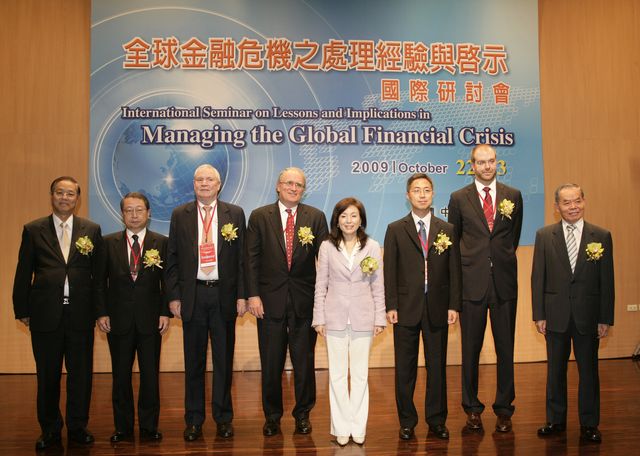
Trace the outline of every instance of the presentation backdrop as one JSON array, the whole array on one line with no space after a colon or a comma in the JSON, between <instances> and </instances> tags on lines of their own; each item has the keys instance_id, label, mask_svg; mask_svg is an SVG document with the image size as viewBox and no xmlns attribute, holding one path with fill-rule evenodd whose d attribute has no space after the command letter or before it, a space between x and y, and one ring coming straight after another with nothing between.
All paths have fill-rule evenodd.
<instances>
[{"instance_id":1,"label":"presentation backdrop","mask_svg":"<svg viewBox=\"0 0 640 456\"><path fill-rule=\"evenodd\" d=\"M269 0L180 0L92 0L91 87L90 215L107 233L121 229L119 199L129 191L142 191L151 201L153 230L168 234L171 212L175 207L193 199L193 172L198 165L209 162L219 170L223 181L220 199L243 206L247 216L254 208L276 201L275 184L280 170L291 165L303 168L308 179L304 202L324 210L329 218L336 202L346 196L356 196L366 205L369 235L382 242L387 224L407 214L409 207L405 195L406 178L416 172L427 172L435 184L434 212L446 219L449 194L473 181L469 152L475 144L490 143L498 150L498 179L523 191L525 212L521 244L533 244L535 230L543 225L544 194L541 142L537 0L454 0L445 2L434 0Z\"/></svg>"}]
</instances>

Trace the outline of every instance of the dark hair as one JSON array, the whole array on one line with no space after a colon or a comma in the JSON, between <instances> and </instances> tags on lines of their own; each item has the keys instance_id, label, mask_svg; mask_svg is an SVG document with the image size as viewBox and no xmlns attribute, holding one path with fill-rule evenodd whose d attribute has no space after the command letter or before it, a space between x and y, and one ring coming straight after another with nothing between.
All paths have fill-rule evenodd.
<instances>
[{"instance_id":1,"label":"dark hair","mask_svg":"<svg viewBox=\"0 0 640 456\"><path fill-rule=\"evenodd\" d=\"M584 198L584 192L582 188L577 184L573 183L566 183L561 185L555 190L554 194L555 202L559 204L559 194L562 190L572 188L576 188L580 190L581 199L582 198Z\"/></svg>"},{"instance_id":2,"label":"dark hair","mask_svg":"<svg viewBox=\"0 0 640 456\"><path fill-rule=\"evenodd\" d=\"M406 185L406 189L407 193L409 192L411 185L415 180L422 179L426 179L430 184L432 188L432 190L434 186L432 180L427 174L423 173L415 173L408 178Z\"/></svg>"},{"instance_id":3,"label":"dark hair","mask_svg":"<svg viewBox=\"0 0 640 456\"><path fill-rule=\"evenodd\" d=\"M334 208L331 219L330 231L328 238L335 246L338 250L341 241L343 241L343 234L338 225L339 217L349 206L353 206L357 208L361 219L361 224L356 233L357 238L362 248L366 245L368 237L365 231L367 222L366 219L366 212L362 203L354 197L348 197L339 201Z\"/></svg>"},{"instance_id":4,"label":"dark hair","mask_svg":"<svg viewBox=\"0 0 640 456\"><path fill-rule=\"evenodd\" d=\"M70 176L60 176L53 180L50 185L50 194L52 194L53 195L55 188L58 183L62 181L69 181L75 184L77 188L77 194L80 195L81 191L80 187L76 179Z\"/></svg>"},{"instance_id":5,"label":"dark hair","mask_svg":"<svg viewBox=\"0 0 640 456\"><path fill-rule=\"evenodd\" d=\"M146 208L148 211L150 208L150 204L148 198L143 194L139 192L129 192L122 198L120 202L120 208L122 213L124 206L124 200L128 198L132 198L139 199L143 201Z\"/></svg>"}]
</instances>

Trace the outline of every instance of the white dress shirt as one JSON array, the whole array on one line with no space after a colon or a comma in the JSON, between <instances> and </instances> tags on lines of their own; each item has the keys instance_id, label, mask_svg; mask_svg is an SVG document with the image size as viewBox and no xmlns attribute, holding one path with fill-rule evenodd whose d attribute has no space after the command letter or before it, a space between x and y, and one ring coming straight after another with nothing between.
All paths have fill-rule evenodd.
<instances>
[{"instance_id":1,"label":"white dress shirt","mask_svg":"<svg viewBox=\"0 0 640 456\"><path fill-rule=\"evenodd\" d=\"M72 239L73 227L73 222L74 216L70 215L68 219L64 222L60 219L57 215L53 214L53 221L60 247L62 246L62 235L63 233L61 225L63 223L66 223L71 247ZM69 285L68 274L65 278L65 282L63 292L63 296L68 299L69 295Z\"/></svg>"},{"instance_id":2,"label":"white dress shirt","mask_svg":"<svg viewBox=\"0 0 640 456\"><path fill-rule=\"evenodd\" d=\"M286 211L288 208L282 202L278 201L278 206L280 211L281 219L283 230L282 234L285 241L286 246L286 227L288 215ZM292 214L294 218L294 227L297 220L297 214L298 206L290 208ZM295 237L295 232L294 235Z\"/></svg>"},{"instance_id":3,"label":"white dress shirt","mask_svg":"<svg viewBox=\"0 0 640 456\"><path fill-rule=\"evenodd\" d=\"M216 267L208 274L203 272L200 267L200 253L198 248L198 263L197 280L219 280L219 262L217 257L218 223L217 199L208 206L213 207L212 219L210 229L210 233L212 241L216 250ZM201 243L203 238L204 229L203 222L206 217L206 212L204 209L205 205L198 201L197 202L197 206L199 213L197 217L198 223L198 237L197 241L198 247Z\"/></svg>"},{"instance_id":4,"label":"white dress shirt","mask_svg":"<svg viewBox=\"0 0 640 456\"><path fill-rule=\"evenodd\" d=\"M495 217L496 205L497 192L496 187L496 179L494 178L492 182L488 185L483 184L477 180L474 180L479 198L480 198L481 206L484 204L485 195L484 188L489 186L490 190L489 193L491 196L493 208L494 217Z\"/></svg>"}]
</instances>

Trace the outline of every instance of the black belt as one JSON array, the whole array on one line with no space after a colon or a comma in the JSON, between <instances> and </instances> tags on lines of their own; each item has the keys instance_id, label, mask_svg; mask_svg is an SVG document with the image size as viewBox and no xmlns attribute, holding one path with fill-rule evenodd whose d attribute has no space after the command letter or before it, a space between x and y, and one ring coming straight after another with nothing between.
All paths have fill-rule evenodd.
<instances>
[{"instance_id":1,"label":"black belt","mask_svg":"<svg viewBox=\"0 0 640 456\"><path fill-rule=\"evenodd\" d=\"M199 286L200 285L210 288L217 287L219 283L219 281L217 280L203 280L197 279L196 282Z\"/></svg>"}]
</instances>

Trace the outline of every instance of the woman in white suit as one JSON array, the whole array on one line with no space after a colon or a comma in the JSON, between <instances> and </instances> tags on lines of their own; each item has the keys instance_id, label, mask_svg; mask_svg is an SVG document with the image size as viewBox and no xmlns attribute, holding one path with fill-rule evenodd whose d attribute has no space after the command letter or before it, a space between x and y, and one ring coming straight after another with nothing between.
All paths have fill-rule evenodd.
<instances>
[{"instance_id":1,"label":"woman in white suit","mask_svg":"<svg viewBox=\"0 0 640 456\"><path fill-rule=\"evenodd\" d=\"M365 439L369 400L368 385L368 359L373 336L380 334L386 325L382 258L380 245L366 235L366 214L363 204L355 198L345 198L337 203L332 214L329 237L321 245L319 252L312 327L327 340L330 385L331 434L335 435L338 445L345 446L351 436L355 443L362 445ZM351 380L351 389L349 394L348 379L349 368Z\"/></svg>"}]
</instances>

